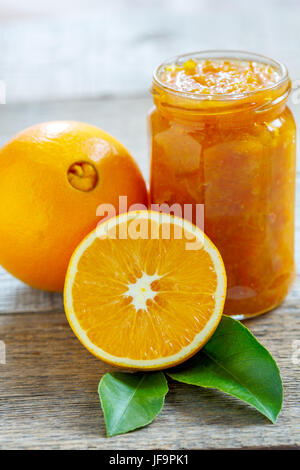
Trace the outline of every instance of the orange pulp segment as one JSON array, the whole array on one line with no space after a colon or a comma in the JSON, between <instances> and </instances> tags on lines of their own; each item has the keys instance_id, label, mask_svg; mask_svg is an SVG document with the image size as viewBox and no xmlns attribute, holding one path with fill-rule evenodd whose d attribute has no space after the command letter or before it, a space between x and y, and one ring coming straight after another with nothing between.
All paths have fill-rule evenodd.
<instances>
[{"instance_id":1,"label":"orange pulp segment","mask_svg":"<svg viewBox=\"0 0 300 470\"><path fill-rule=\"evenodd\" d=\"M226 60L222 59L208 60L199 60L189 59L181 65L175 64L170 64L163 69L159 77L160 81L169 87L175 90L197 94L239 94L252 92L273 85L279 81L279 75L273 67L267 64L257 62L242 60Z\"/></svg>"},{"instance_id":2,"label":"orange pulp segment","mask_svg":"<svg viewBox=\"0 0 300 470\"><path fill-rule=\"evenodd\" d=\"M208 341L220 321L224 304L226 288L226 276L222 259L217 249L201 230L187 221L170 215L152 211L134 211L113 218L101 224L82 241L72 256L67 273L64 293L66 314L73 331L88 350L99 358L116 366L150 370L167 368L182 362L194 354Z\"/></svg>"}]
</instances>

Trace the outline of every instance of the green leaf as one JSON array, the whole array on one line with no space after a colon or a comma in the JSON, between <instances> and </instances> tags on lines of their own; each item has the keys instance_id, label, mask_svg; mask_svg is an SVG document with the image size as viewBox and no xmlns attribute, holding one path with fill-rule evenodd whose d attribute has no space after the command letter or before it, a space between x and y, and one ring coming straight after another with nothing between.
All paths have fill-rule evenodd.
<instances>
[{"instance_id":1,"label":"green leaf","mask_svg":"<svg viewBox=\"0 0 300 470\"><path fill-rule=\"evenodd\" d=\"M108 373L103 376L99 384L98 391L104 415L107 434L109 436L125 433L144 426L150 423L158 415L162 408L164 403L164 398L168 391L168 387L166 379L162 372L156 372L154 373Z\"/></svg>"},{"instance_id":2,"label":"green leaf","mask_svg":"<svg viewBox=\"0 0 300 470\"><path fill-rule=\"evenodd\" d=\"M279 370L270 353L261 345L247 328L239 322L229 317L223 316L218 328L210 340L200 352L187 362L167 372L170 377L177 381L199 386L217 389L243 400L254 407L274 423L281 409L283 392Z\"/></svg>"}]
</instances>

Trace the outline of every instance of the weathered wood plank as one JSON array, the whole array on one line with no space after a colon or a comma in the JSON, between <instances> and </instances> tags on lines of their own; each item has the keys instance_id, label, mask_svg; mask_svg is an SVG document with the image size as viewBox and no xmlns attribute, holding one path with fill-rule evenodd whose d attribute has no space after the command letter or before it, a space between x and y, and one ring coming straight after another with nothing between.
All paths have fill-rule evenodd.
<instances>
[{"instance_id":1,"label":"weathered wood plank","mask_svg":"<svg viewBox=\"0 0 300 470\"><path fill-rule=\"evenodd\" d=\"M293 341L300 338L300 321L297 309L287 303L272 313L246 322L248 326L271 352L279 364L285 388L284 406L276 425L271 424L255 410L235 399L215 391L171 383L164 410L151 426L133 433L113 438L105 438L104 422L97 395L97 386L101 375L113 368L99 361L83 348L70 329L63 314L53 313L49 314L5 315L0 316L0 337L6 344L7 352L6 365L0 365L0 448L46 449L51 448L148 449L227 448L300 446L299 370L300 364L292 364Z\"/></svg>"},{"instance_id":2,"label":"weathered wood plank","mask_svg":"<svg viewBox=\"0 0 300 470\"><path fill-rule=\"evenodd\" d=\"M149 88L152 71L162 60L177 54L202 49L241 49L259 52L285 62L289 68L292 78L298 79L300 75L300 65L298 29L298 20L300 13L300 4L295 0L280 2L276 0L253 0L248 2L209 0L190 0L182 2L171 0L115 0L111 2L104 0L63 0L45 0L40 4L34 0L23 2L12 0L2 0L0 7L0 79L6 80L8 102L22 102L115 95L145 94Z\"/></svg>"},{"instance_id":3,"label":"weathered wood plank","mask_svg":"<svg viewBox=\"0 0 300 470\"><path fill-rule=\"evenodd\" d=\"M148 175L146 114L151 105L151 98L148 92L153 68L165 58L179 53L197 49L227 48L257 51L286 62L293 80L300 78L300 58L298 48L298 21L300 6L298 1L252 0L251 7L245 2L211 0L180 2L169 0L153 0L150 5L146 0L117 0L110 2L103 0L50 0L40 5L33 0L21 3L14 0L2 0L0 7L0 79L6 80L8 104L0 107L0 145L20 130L37 122L55 119L74 119L92 123L105 129L123 142L137 159L146 179ZM251 320L246 323L274 356L280 366L285 388L285 403L277 424L273 425L248 406L220 393L172 383L164 410L151 426L134 433L109 439L105 438L103 418L97 395L97 384L102 374L112 369L93 357L82 347L69 328L63 313L62 295L32 290L0 269L0 323L0 340L5 341L7 353L6 364L0 364L0 448L45 448L156 449L276 447L300 447L299 364L292 361L294 341L300 340L300 275L285 302L275 311L259 318ZM296 227L298 241L300 236L299 194L298 190ZM300 120L300 106L292 105L296 120ZM107 98L80 102L73 99L101 97ZM300 262L300 244L297 240L296 257ZM144 97L140 99L130 99L125 96ZM16 104L35 100L34 104ZM123 95L122 99L107 99ZM214 34L209 30L214 23Z\"/></svg>"},{"instance_id":4,"label":"weathered wood plank","mask_svg":"<svg viewBox=\"0 0 300 470\"><path fill-rule=\"evenodd\" d=\"M63 302L62 295L60 294L46 292L31 288L13 277L2 268L0 268L0 314L15 312L36 312L63 311Z\"/></svg>"}]
</instances>

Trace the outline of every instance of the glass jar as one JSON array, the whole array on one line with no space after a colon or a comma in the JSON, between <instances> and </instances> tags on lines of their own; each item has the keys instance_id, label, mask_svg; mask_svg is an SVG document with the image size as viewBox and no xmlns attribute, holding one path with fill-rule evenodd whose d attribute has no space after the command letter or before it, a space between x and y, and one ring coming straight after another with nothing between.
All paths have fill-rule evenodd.
<instances>
[{"instance_id":1,"label":"glass jar","mask_svg":"<svg viewBox=\"0 0 300 470\"><path fill-rule=\"evenodd\" d=\"M294 260L294 214L296 131L295 123L291 112L286 105L291 86L286 68L281 64L260 55L228 51L208 51L176 57L160 65L154 73L152 91L155 106L149 116L151 140L151 167L150 192L151 204L204 204L204 230L218 248L223 258L228 278L228 289L224 313L241 319L265 313L280 304L286 295L295 275ZM267 64L275 69L279 77L275 84L251 92L239 94L201 95L172 89L160 80L160 73L171 64L181 64L190 59L196 60L209 59L245 60Z\"/></svg>"}]
</instances>

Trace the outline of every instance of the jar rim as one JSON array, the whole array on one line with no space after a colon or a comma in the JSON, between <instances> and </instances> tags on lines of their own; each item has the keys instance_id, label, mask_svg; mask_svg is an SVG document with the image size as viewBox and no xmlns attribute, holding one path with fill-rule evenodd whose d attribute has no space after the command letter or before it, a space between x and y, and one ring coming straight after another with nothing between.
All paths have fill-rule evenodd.
<instances>
[{"instance_id":1,"label":"jar rim","mask_svg":"<svg viewBox=\"0 0 300 470\"><path fill-rule=\"evenodd\" d=\"M275 90L281 87L285 82L289 80L288 71L284 64L268 57L260 54L250 52L235 50L206 50L202 51L199 51L177 55L170 58L161 63L153 72L153 81L154 85L167 92L177 96L187 98L196 101L237 101L266 91ZM253 61L272 66L279 74L280 78L273 84L249 92L233 94L196 94L192 92L177 90L167 85L159 79L159 73L166 66L195 58L198 59L221 59L244 60Z\"/></svg>"}]
</instances>

